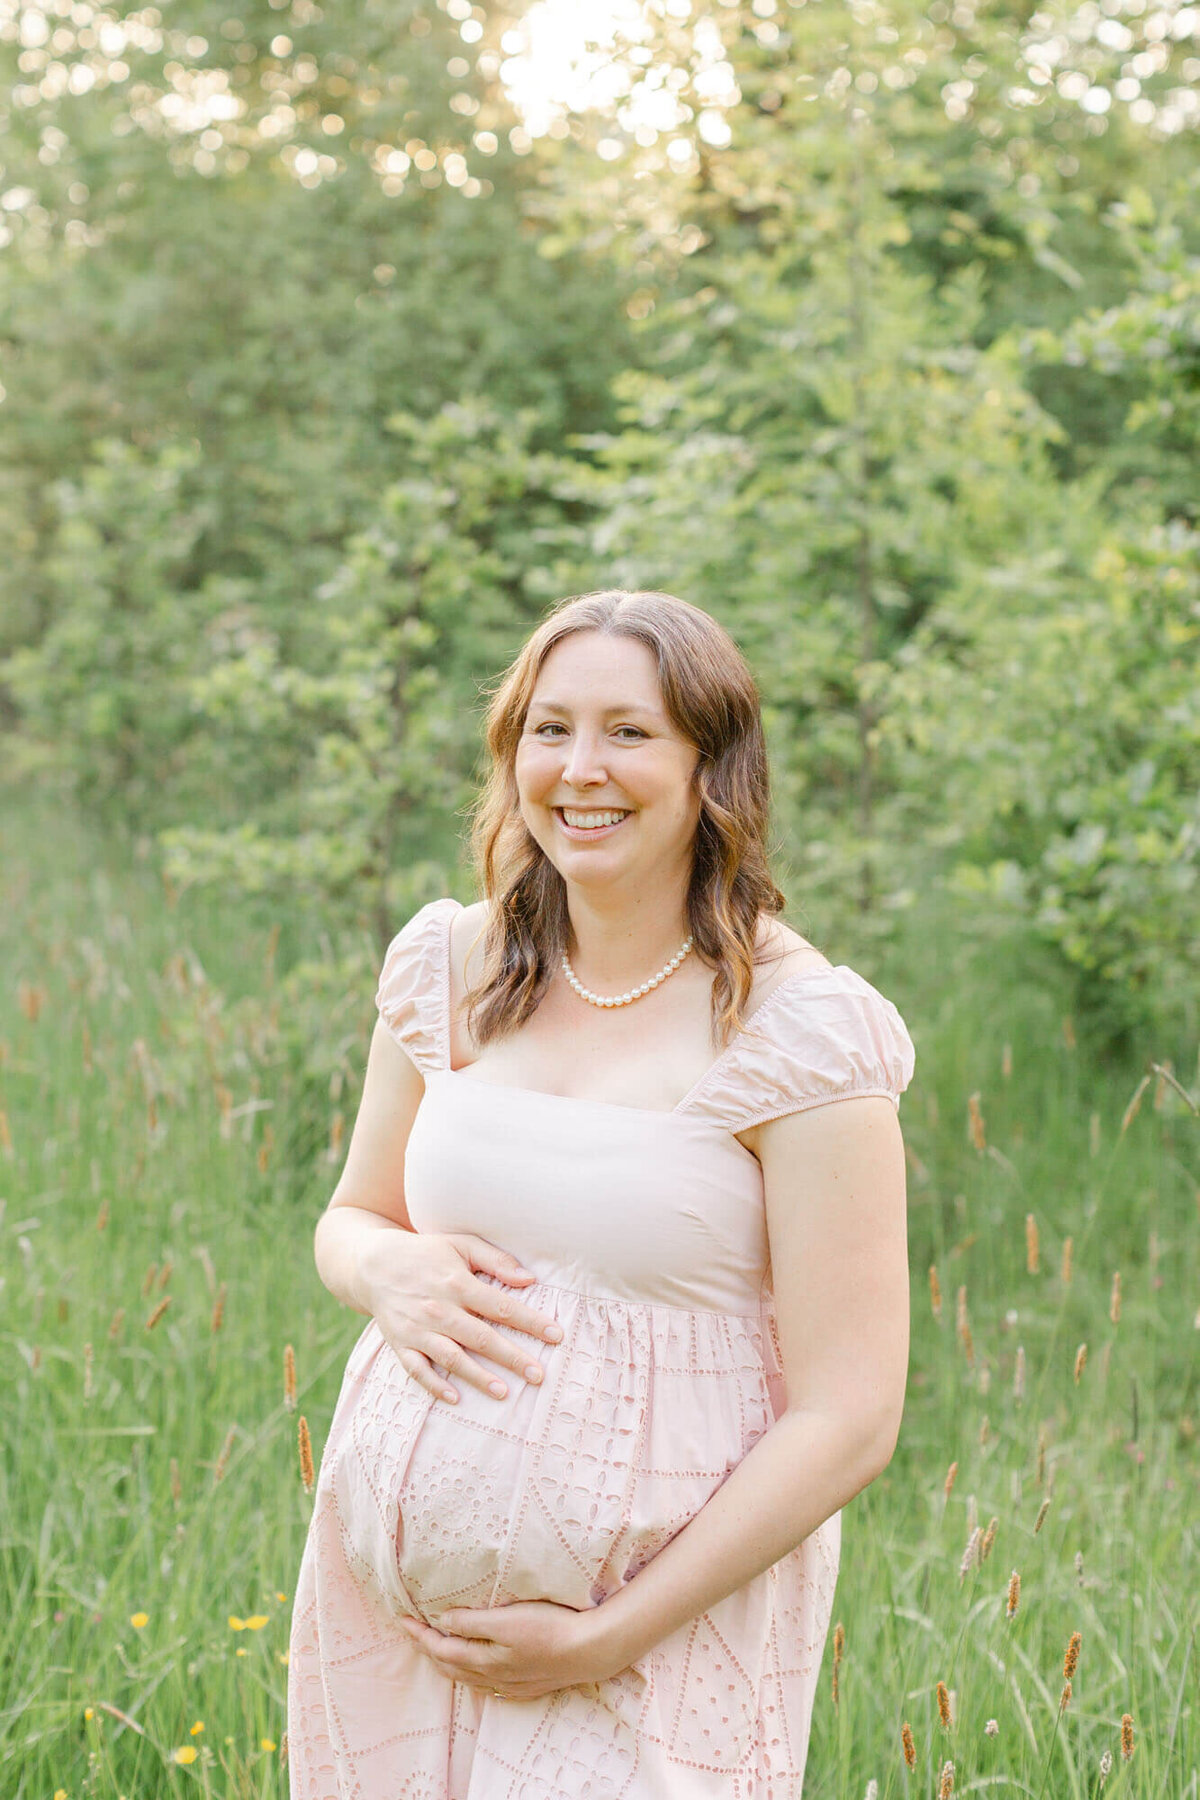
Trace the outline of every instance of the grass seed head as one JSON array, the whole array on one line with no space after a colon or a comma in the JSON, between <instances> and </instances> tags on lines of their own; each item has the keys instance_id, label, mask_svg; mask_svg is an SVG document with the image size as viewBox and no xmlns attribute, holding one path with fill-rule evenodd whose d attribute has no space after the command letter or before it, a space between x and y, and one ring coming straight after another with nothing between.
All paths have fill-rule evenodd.
<instances>
[{"instance_id":1,"label":"grass seed head","mask_svg":"<svg viewBox=\"0 0 1200 1800\"><path fill-rule=\"evenodd\" d=\"M1071 1636L1064 1658L1063 1674L1066 1681L1070 1682L1076 1673L1081 1647L1081 1635L1080 1631L1074 1631Z\"/></svg>"},{"instance_id":2,"label":"grass seed head","mask_svg":"<svg viewBox=\"0 0 1200 1800\"><path fill-rule=\"evenodd\" d=\"M223 1479L236 1435L236 1426L232 1426L227 1433L214 1469L214 1485L218 1483Z\"/></svg>"},{"instance_id":3,"label":"grass seed head","mask_svg":"<svg viewBox=\"0 0 1200 1800\"><path fill-rule=\"evenodd\" d=\"M300 1414L298 1425L298 1441L301 1476L306 1492L311 1492L314 1482L314 1474L309 1429L305 1416Z\"/></svg>"},{"instance_id":4,"label":"grass seed head","mask_svg":"<svg viewBox=\"0 0 1200 1800\"><path fill-rule=\"evenodd\" d=\"M1143 1097L1151 1077L1146 1073L1141 1079L1123 1115L1118 1135L1123 1136L1139 1111Z\"/></svg>"},{"instance_id":5,"label":"grass seed head","mask_svg":"<svg viewBox=\"0 0 1200 1800\"><path fill-rule=\"evenodd\" d=\"M971 1094L968 1098L969 1132L972 1144L977 1151L983 1152L987 1146L984 1120L980 1108L980 1094L978 1091Z\"/></svg>"}]
</instances>

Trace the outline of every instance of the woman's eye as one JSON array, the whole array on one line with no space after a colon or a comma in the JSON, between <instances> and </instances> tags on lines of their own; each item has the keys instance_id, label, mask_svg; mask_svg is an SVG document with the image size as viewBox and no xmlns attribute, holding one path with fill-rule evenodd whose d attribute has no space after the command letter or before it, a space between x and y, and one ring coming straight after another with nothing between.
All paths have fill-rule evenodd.
<instances>
[{"instance_id":1,"label":"woman's eye","mask_svg":"<svg viewBox=\"0 0 1200 1800\"><path fill-rule=\"evenodd\" d=\"M560 731L566 729L560 725L549 723L545 723L537 729L536 735L542 735L546 730Z\"/></svg>"},{"instance_id":2,"label":"woman's eye","mask_svg":"<svg viewBox=\"0 0 1200 1800\"><path fill-rule=\"evenodd\" d=\"M642 738L647 735L638 728L632 727L621 727L617 729L621 732L633 732L635 736L635 740Z\"/></svg>"}]
</instances>

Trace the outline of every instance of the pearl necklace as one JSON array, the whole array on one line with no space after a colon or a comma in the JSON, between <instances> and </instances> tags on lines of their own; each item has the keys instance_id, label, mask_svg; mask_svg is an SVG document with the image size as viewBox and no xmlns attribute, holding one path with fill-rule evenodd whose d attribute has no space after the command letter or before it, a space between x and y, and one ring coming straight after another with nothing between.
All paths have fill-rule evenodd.
<instances>
[{"instance_id":1,"label":"pearl necklace","mask_svg":"<svg viewBox=\"0 0 1200 1800\"><path fill-rule=\"evenodd\" d=\"M577 994L586 1001L600 1007L610 1007L626 1005L650 992L671 975L684 959L693 945L693 936L689 934L680 949L656 975L644 983L620 996L600 996L588 990L580 983L571 966L565 948L562 954L561 963L565 977Z\"/></svg>"}]
</instances>

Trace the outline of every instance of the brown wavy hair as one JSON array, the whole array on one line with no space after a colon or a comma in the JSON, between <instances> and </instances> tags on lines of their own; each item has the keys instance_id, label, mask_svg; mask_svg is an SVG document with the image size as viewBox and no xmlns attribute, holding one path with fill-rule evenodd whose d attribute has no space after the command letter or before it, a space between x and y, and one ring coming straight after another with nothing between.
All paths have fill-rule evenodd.
<instances>
[{"instance_id":1,"label":"brown wavy hair","mask_svg":"<svg viewBox=\"0 0 1200 1800\"><path fill-rule=\"evenodd\" d=\"M744 1027L743 1009L751 992L759 916L781 912L786 903L768 868L769 776L758 689L742 655L727 632L702 609L662 591L609 589L560 600L532 634L493 690L483 728L491 769L471 811L470 844L479 887L490 903L484 939L484 968L480 983L466 993L470 1031L481 1045L510 1033L534 1013L567 944L569 925L565 880L533 838L520 814L514 761L539 672L551 649L569 635L586 630L633 638L647 646L655 657L662 702L675 727L700 752L693 778L701 801L686 905L696 953L714 969L712 1020L718 1045Z\"/></svg>"}]
</instances>

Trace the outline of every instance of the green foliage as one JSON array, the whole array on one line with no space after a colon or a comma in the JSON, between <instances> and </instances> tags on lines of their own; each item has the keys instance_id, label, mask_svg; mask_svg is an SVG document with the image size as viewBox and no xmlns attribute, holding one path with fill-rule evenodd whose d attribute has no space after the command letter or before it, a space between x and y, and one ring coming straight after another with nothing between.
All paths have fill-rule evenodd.
<instances>
[{"instance_id":1,"label":"green foliage","mask_svg":"<svg viewBox=\"0 0 1200 1800\"><path fill-rule=\"evenodd\" d=\"M965 895L976 894L1052 942L1079 973L1078 1005L1116 1032L1128 1030L1150 1010L1173 1013L1193 1031L1197 1022L1194 974L1200 954L1200 688L1196 678L1200 622L1200 534L1147 518L1140 533L1104 530L1093 482L1064 541L955 593L917 631L892 690L894 726L908 741L900 754L914 816L936 820L928 773L936 768L942 809L937 840L956 845L952 883Z\"/></svg>"},{"instance_id":2,"label":"green foliage","mask_svg":"<svg viewBox=\"0 0 1200 1800\"><path fill-rule=\"evenodd\" d=\"M199 459L192 447L176 443L148 456L115 438L103 442L78 481L61 479L47 497L54 516L40 573L50 617L38 640L12 653L0 670L29 732L48 751L51 747L83 800L104 807L118 806L137 816L153 803L157 784L178 759L190 733L186 690L198 655L202 620L216 593L189 591L187 571L205 523L203 510L186 497L187 478Z\"/></svg>"},{"instance_id":3,"label":"green foliage","mask_svg":"<svg viewBox=\"0 0 1200 1800\"><path fill-rule=\"evenodd\" d=\"M172 885L292 896L381 942L416 903L454 884L478 761L482 694L551 600L597 585L660 585L712 608L742 643L761 681L776 784L777 861L808 928L839 954L896 936L904 913L946 885L968 932L1005 904L1057 952L1114 1033L1176 1007L1193 942L1194 823L1184 771L1193 746L1197 240L1186 15L977 9L919 0L849 10L745 0L648 11L610 60L615 99L523 129L503 83L514 18L401 3L350 19L313 8L190 1L87 44L80 19L0 18L9 104L0 275L7 433L0 449L0 715L15 768L65 779L109 824L159 848Z\"/></svg>"}]
</instances>

